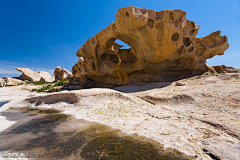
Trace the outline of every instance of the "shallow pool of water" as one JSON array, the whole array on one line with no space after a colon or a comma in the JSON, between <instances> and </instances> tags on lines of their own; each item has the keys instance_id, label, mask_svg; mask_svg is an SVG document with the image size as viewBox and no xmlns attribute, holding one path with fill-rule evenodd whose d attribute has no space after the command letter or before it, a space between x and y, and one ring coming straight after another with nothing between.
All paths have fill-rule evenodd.
<instances>
[{"instance_id":1,"label":"shallow pool of water","mask_svg":"<svg viewBox=\"0 0 240 160\"><path fill-rule=\"evenodd\" d=\"M145 159L154 160L187 159L191 159L174 149L169 149L163 150L163 145L145 137L134 134L128 134L124 133L119 130L98 123L90 122L84 120L76 119L69 115L63 114L59 111L51 109L41 109L25 107L20 109L10 109L4 112L0 113L1 116L5 116L9 121L16 121L15 124L0 133L0 151L5 153L23 153L27 158L40 159L76 159L95 160L99 159L104 160L141 160Z\"/></svg>"}]
</instances>

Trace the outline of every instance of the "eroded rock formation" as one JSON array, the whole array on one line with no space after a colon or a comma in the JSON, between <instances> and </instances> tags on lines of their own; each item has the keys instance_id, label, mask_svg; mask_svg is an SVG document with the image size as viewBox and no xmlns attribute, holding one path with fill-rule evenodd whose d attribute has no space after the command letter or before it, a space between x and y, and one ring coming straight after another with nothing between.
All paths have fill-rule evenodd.
<instances>
[{"instance_id":1,"label":"eroded rock formation","mask_svg":"<svg viewBox=\"0 0 240 160\"><path fill-rule=\"evenodd\" d=\"M56 68L54 72L54 73L55 80L54 81L62 80L67 78L71 78L72 76L72 74L68 72L65 68L59 66L57 67Z\"/></svg>"},{"instance_id":2,"label":"eroded rock formation","mask_svg":"<svg viewBox=\"0 0 240 160\"><path fill-rule=\"evenodd\" d=\"M226 36L220 36L220 31L215 32L204 38L195 38L200 27L192 21L186 20L186 12L179 10L166 10L159 12L152 10L144 9L133 7L120 8L116 16L116 21L110 24L110 26L104 29L86 42L78 51L76 55L81 58L72 68L73 77L70 84L79 84L94 83L112 85L120 85L132 83L138 83L158 81L173 81L192 76L201 74L207 71L206 60L216 55L222 55L224 51L228 48L228 41ZM116 39L120 39L131 47L130 49L121 49L122 46L115 42Z\"/></svg>"},{"instance_id":3,"label":"eroded rock formation","mask_svg":"<svg viewBox=\"0 0 240 160\"><path fill-rule=\"evenodd\" d=\"M43 71L37 72L35 72L28 68L17 68L15 69L23 73L20 77L21 80L36 81L40 81L53 82L54 78L47 72Z\"/></svg>"},{"instance_id":4,"label":"eroded rock formation","mask_svg":"<svg viewBox=\"0 0 240 160\"><path fill-rule=\"evenodd\" d=\"M24 83L24 81L14 78L10 77L2 77L4 78L0 78L0 87L4 87L7 86L5 87L9 86L13 86L20 85Z\"/></svg>"}]
</instances>

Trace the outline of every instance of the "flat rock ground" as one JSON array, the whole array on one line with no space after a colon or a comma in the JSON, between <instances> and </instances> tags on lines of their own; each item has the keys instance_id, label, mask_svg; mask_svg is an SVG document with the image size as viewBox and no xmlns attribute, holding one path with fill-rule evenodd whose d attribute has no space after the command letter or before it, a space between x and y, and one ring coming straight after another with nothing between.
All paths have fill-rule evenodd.
<instances>
[{"instance_id":1,"label":"flat rock ground","mask_svg":"<svg viewBox=\"0 0 240 160\"><path fill-rule=\"evenodd\" d=\"M77 119L87 120L87 122L97 122L111 127L116 129L120 129L123 133L134 133L152 139L167 151L174 155L181 155L178 159L229 159L238 160L240 156L240 73L229 73L213 75L207 73L203 75L181 80L177 82L160 82L148 84L135 84L117 87L113 89L103 89L97 88L72 91L63 91L58 93L44 94L27 91L26 89L33 86L24 85L11 87L0 88L0 102L11 101L3 105L0 109L1 114L0 119L2 123L0 123L0 141L3 141L3 133L11 132L10 128L19 123L18 119L12 119L6 116L6 112L9 112L16 107L33 107L41 109L52 108L57 109L68 115L70 115ZM101 155L106 158L111 159L107 153L102 151ZM175 153L176 149L179 153Z\"/></svg>"}]
</instances>

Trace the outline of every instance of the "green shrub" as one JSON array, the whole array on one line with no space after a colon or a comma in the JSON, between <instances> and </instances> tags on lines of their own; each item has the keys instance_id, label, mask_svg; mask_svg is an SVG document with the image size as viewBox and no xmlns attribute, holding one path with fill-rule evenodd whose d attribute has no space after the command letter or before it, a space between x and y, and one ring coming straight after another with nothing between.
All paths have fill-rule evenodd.
<instances>
[{"instance_id":1,"label":"green shrub","mask_svg":"<svg viewBox=\"0 0 240 160\"><path fill-rule=\"evenodd\" d=\"M35 85L41 85L46 84L46 81L42 81L38 82L39 81L33 81L32 83Z\"/></svg>"},{"instance_id":2,"label":"green shrub","mask_svg":"<svg viewBox=\"0 0 240 160\"><path fill-rule=\"evenodd\" d=\"M41 82L37 81L29 81L25 83L28 84L41 85L46 84L46 81L39 81Z\"/></svg>"},{"instance_id":3,"label":"green shrub","mask_svg":"<svg viewBox=\"0 0 240 160\"><path fill-rule=\"evenodd\" d=\"M67 81L70 79L65 79L60 81L59 81L53 84L50 84L46 86L41 87L43 88L37 89L32 89L32 91L42 92L49 89L53 88L51 91L51 92L55 92L58 90L54 89L54 87L58 86L62 86L63 84L63 82ZM38 85L40 85L40 83L34 83L33 81L33 84ZM42 82L44 85L46 82L45 81ZM45 83L43 83L43 82L45 82Z\"/></svg>"},{"instance_id":4,"label":"green shrub","mask_svg":"<svg viewBox=\"0 0 240 160\"><path fill-rule=\"evenodd\" d=\"M216 73L218 74L222 74L226 73L222 70L218 72Z\"/></svg>"},{"instance_id":5,"label":"green shrub","mask_svg":"<svg viewBox=\"0 0 240 160\"><path fill-rule=\"evenodd\" d=\"M46 90L51 88L51 85L46 85L48 86L43 86L42 88L38 89L32 89L32 91L42 92Z\"/></svg>"}]
</instances>

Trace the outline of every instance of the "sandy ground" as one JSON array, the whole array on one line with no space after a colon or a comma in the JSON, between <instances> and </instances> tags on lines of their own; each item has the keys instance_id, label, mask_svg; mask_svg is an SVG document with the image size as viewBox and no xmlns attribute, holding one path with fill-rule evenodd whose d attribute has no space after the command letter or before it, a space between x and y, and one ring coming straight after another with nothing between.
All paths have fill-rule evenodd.
<instances>
[{"instance_id":1,"label":"sandy ground","mask_svg":"<svg viewBox=\"0 0 240 160\"><path fill-rule=\"evenodd\" d=\"M0 101L11 101L0 108L0 112L4 111L12 107L28 106L42 108L53 108L61 110L65 113L72 115L78 119L84 119L88 121L98 122L123 131L127 133L136 133L152 139L164 145L165 148L174 148L195 159L239 159L240 155L240 80L240 74L229 74L231 73L214 76L208 75L199 76L179 81L182 85L178 86L176 82L170 83L156 83L121 86L114 89L87 89L75 91L65 91L58 93L54 93L41 95L24 90L25 86L21 86L0 88ZM1 128L5 129L13 123L0 123Z\"/></svg>"}]
</instances>

